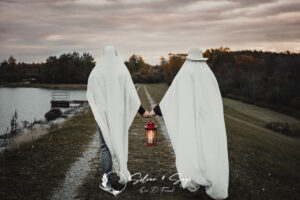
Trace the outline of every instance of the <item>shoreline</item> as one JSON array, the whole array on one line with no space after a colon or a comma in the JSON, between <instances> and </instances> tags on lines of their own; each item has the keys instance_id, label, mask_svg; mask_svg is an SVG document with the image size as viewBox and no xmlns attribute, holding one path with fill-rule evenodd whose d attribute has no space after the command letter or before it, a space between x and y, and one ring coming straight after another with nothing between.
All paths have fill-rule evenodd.
<instances>
[{"instance_id":1,"label":"shoreline","mask_svg":"<svg viewBox=\"0 0 300 200\"><path fill-rule=\"evenodd\" d=\"M66 121L76 115L80 113L89 106L85 104L83 105L71 108L63 112L62 116L59 117L53 120L48 121L45 119L40 119L36 121L32 125L32 127L27 127L19 128L16 136L13 139L12 135L8 135L2 134L0 136L0 153L5 153L5 150L11 151L9 150L17 149L22 145L26 143L32 143L44 135L48 134L52 129L61 126Z\"/></svg>"},{"instance_id":2,"label":"shoreline","mask_svg":"<svg viewBox=\"0 0 300 200\"><path fill-rule=\"evenodd\" d=\"M46 134L40 137L36 140L32 142L22 144L19 148L12 149L0 155L0 162L4 164L0 168L0 175L1 179L0 184L0 199L49 199L54 189L60 187L63 183L66 173L71 166L82 154L86 150L96 131L97 130L93 116L89 108L84 108L82 111L65 120L62 124L53 128Z\"/></svg>"},{"instance_id":3,"label":"shoreline","mask_svg":"<svg viewBox=\"0 0 300 200\"><path fill-rule=\"evenodd\" d=\"M69 90L86 90L87 88L87 84L53 84L35 83L8 83L6 84L0 84L0 88L36 88L52 89Z\"/></svg>"}]
</instances>

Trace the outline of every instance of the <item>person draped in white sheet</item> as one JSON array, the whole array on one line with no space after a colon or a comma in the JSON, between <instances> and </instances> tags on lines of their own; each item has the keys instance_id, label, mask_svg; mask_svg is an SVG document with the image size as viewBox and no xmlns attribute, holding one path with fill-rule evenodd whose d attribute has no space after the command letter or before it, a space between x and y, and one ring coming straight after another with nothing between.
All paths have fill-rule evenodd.
<instances>
[{"instance_id":1,"label":"person draped in white sheet","mask_svg":"<svg viewBox=\"0 0 300 200\"><path fill-rule=\"evenodd\" d=\"M191 191L196 191L200 185L205 186L207 194L215 199L222 199L227 198L228 194L229 174L229 168L227 146L227 139L225 125L222 99L217 81L209 66L205 62L207 59L203 57L200 49L194 48L189 51L187 58L182 67L174 79L171 85L158 106L151 111L149 115L162 115L176 156L176 165L183 188L187 188Z\"/></svg>"},{"instance_id":2,"label":"person draped in white sheet","mask_svg":"<svg viewBox=\"0 0 300 200\"><path fill-rule=\"evenodd\" d=\"M131 175L127 168L128 152L128 130L137 112L137 111L144 117L148 117L149 113L143 109L140 105L141 104L129 72L114 46L108 46L104 48L102 57L90 74L88 80L87 92L86 96L98 126L99 137L101 153L102 174L108 174L106 182L99 185L103 190L110 191L112 190L111 183L112 183L110 171L117 171L119 176L119 182L123 184L131 180Z\"/></svg>"}]
</instances>

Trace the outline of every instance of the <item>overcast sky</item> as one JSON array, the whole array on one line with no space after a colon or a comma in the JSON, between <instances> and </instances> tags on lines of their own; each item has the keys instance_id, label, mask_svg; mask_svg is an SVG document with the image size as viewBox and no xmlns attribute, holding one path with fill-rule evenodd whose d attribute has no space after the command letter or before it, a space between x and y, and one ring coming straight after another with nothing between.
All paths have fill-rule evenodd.
<instances>
[{"instance_id":1,"label":"overcast sky","mask_svg":"<svg viewBox=\"0 0 300 200\"><path fill-rule=\"evenodd\" d=\"M18 61L33 62L45 61L47 56L76 51L81 52L89 52L98 60L103 47L108 44L114 44L124 59L135 53L144 57L145 61L151 64L158 64L160 56L167 56L168 53L187 52L190 47L198 47L203 50L209 48L228 47L233 50L250 49L277 51L283 51L288 50L300 53L300 0L217 0L213 1L195 0L83 0L0 0L0 61L7 59L9 55L13 55Z\"/></svg>"}]
</instances>

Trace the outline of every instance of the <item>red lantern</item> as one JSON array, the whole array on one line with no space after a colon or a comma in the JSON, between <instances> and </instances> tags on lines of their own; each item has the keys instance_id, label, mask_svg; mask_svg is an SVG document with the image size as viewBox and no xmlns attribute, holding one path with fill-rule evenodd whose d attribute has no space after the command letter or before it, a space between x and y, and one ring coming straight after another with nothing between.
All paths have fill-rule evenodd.
<instances>
[{"instance_id":1,"label":"red lantern","mask_svg":"<svg viewBox=\"0 0 300 200\"><path fill-rule=\"evenodd\" d=\"M153 146L157 145L157 127L154 122L150 120L145 127L146 133L146 142L147 146Z\"/></svg>"}]
</instances>

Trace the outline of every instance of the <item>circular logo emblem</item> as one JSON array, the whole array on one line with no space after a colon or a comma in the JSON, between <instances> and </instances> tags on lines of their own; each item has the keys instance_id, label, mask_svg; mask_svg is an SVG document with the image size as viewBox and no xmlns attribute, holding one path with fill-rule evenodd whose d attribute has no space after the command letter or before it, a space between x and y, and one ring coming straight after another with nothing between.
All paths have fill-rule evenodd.
<instances>
[{"instance_id":1,"label":"circular logo emblem","mask_svg":"<svg viewBox=\"0 0 300 200\"><path fill-rule=\"evenodd\" d=\"M108 176L113 174L115 173L121 180L121 176L123 180L127 180L126 179L125 175L120 172L116 171L112 171L106 174L107 173L105 173L102 178L102 186L103 184L104 188L106 188L108 180ZM113 188L110 189L112 190L106 189L108 190L104 190L106 191L110 193L111 193L116 196L122 192L126 187L127 183L125 181L125 184L124 184L119 181L122 185L125 185L122 188L117 190Z\"/></svg>"}]
</instances>

